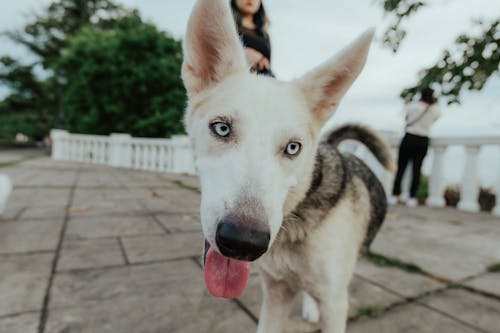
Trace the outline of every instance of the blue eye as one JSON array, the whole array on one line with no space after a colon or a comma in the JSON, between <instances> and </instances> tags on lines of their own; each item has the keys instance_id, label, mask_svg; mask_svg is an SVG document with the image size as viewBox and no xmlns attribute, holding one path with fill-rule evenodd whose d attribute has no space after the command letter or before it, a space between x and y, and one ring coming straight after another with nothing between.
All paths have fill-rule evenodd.
<instances>
[{"instance_id":1,"label":"blue eye","mask_svg":"<svg viewBox=\"0 0 500 333\"><path fill-rule=\"evenodd\" d=\"M218 122L211 124L211 129L213 133L220 137L227 137L230 135L231 131L229 124L222 122Z\"/></svg>"},{"instance_id":2,"label":"blue eye","mask_svg":"<svg viewBox=\"0 0 500 333\"><path fill-rule=\"evenodd\" d=\"M290 142L287 146L285 152L285 154L289 156L293 156L298 155L301 149L301 144L298 142Z\"/></svg>"}]
</instances>

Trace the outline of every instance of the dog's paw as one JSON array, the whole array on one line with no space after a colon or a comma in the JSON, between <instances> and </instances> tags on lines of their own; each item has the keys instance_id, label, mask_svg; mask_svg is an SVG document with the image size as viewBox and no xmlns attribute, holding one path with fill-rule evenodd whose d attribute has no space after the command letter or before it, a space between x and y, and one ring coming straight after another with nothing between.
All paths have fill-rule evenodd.
<instances>
[{"instance_id":1,"label":"dog's paw","mask_svg":"<svg viewBox=\"0 0 500 333\"><path fill-rule=\"evenodd\" d=\"M315 323L319 322L320 316L319 310L318 306L316 302L309 294L305 293L304 293L303 297L302 308L302 318L307 321L311 323Z\"/></svg>"}]
</instances>

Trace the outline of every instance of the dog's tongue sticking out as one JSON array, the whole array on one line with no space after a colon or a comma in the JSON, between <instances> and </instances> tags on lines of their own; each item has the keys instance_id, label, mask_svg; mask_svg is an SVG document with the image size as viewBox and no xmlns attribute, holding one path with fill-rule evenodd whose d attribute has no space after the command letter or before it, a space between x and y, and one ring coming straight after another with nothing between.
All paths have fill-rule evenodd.
<instances>
[{"instance_id":1,"label":"dog's tongue sticking out","mask_svg":"<svg viewBox=\"0 0 500 333\"><path fill-rule=\"evenodd\" d=\"M207 288L212 295L216 297L231 298L235 298L241 295L247 284L250 272L250 266L248 262L229 258L222 255L210 247L206 253L205 264L205 270L204 275Z\"/></svg>"}]
</instances>

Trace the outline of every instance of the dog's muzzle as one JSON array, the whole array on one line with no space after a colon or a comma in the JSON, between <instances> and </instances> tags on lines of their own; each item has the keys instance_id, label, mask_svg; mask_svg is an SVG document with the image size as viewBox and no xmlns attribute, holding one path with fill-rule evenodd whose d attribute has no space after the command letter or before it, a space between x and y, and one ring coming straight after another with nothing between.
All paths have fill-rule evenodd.
<instances>
[{"instance_id":1,"label":"dog's muzzle","mask_svg":"<svg viewBox=\"0 0 500 333\"><path fill-rule=\"evenodd\" d=\"M247 227L247 223L240 223L236 220L229 218L225 218L218 224L215 238L217 246L222 255L239 260L250 261L256 260L266 252L268 248L270 240L270 232L268 228L256 227L262 225L259 223L252 223Z\"/></svg>"}]
</instances>

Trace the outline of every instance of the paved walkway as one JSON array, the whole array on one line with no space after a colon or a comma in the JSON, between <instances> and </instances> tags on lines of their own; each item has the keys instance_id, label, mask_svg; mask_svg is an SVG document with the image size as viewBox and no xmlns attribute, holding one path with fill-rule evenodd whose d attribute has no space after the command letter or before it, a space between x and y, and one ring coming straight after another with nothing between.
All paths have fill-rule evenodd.
<instances>
[{"instance_id":1,"label":"paved walkway","mask_svg":"<svg viewBox=\"0 0 500 333\"><path fill-rule=\"evenodd\" d=\"M196 180L190 177L167 175L65 163L55 163L43 157L5 166L0 171L11 175L15 188L6 212L0 222L0 333L84 333L131 332L137 333L208 332L255 332L260 299L257 275L252 276L249 287L241 298L235 301L219 300L209 296L205 288L199 261L202 245L202 239L198 218L199 197ZM487 272L500 262L500 219L481 214L467 214L448 209L437 209L392 207L382 231L377 238L372 249L375 254L358 265L352 285L349 333L370 332L440 332L500 332L500 273ZM312 332L294 316L291 320L291 332Z\"/></svg>"}]
</instances>

